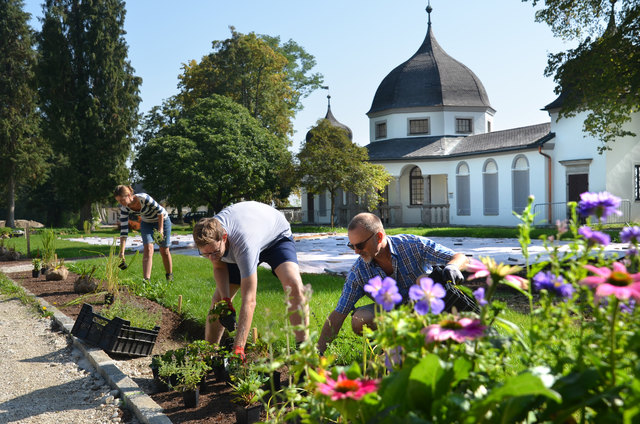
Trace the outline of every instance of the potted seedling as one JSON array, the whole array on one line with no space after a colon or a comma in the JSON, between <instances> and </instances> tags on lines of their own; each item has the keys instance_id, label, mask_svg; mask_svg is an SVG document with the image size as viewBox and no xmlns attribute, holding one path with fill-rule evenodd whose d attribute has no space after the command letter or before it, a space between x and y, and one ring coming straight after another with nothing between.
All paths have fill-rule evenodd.
<instances>
[{"instance_id":1,"label":"potted seedling","mask_svg":"<svg viewBox=\"0 0 640 424\"><path fill-rule=\"evenodd\" d=\"M203 378L211 369L205 362L186 354L182 362L172 362L169 368L173 374L175 372L176 382L173 386L175 390L182 392L183 397L186 408L193 408L198 406L199 402L199 387ZM160 374L164 373L161 367Z\"/></svg>"},{"instance_id":2,"label":"potted seedling","mask_svg":"<svg viewBox=\"0 0 640 424\"><path fill-rule=\"evenodd\" d=\"M41 264L41 259L37 258L34 258L32 261L33 268L32 271L32 276L33 278L37 278L40 276Z\"/></svg>"},{"instance_id":3,"label":"potted seedling","mask_svg":"<svg viewBox=\"0 0 640 424\"><path fill-rule=\"evenodd\" d=\"M209 312L209 321L214 322L218 320L229 332L235 331L236 321L236 312L230 300L231 299L223 299L223 300L216 302L213 307Z\"/></svg>"},{"instance_id":4,"label":"potted seedling","mask_svg":"<svg viewBox=\"0 0 640 424\"><path fill-rule=\"evenodd\" d=\"M234 391L234 401L240 405L236 410L236 420L238 424L249 424L259 421L263 406L259 401L264 393L261 387L268 379L253 369L245 369L243 373L233 376L231 386Z\"/></svg>"}]
</instances>

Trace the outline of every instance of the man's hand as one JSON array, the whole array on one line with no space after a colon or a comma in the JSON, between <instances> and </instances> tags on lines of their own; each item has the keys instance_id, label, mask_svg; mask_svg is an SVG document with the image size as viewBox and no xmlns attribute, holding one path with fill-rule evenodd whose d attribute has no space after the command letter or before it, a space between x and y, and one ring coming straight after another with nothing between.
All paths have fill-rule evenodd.
<instances>
[{"instance_id":1,"label":"man's hand","mask_svg":"<svg viewBox=\"0 0 640 424\"><path fill-rule=\"evenodd\" d=\"M243 362L241 363L245 363L246 359L244 348L243 346L235 346L233 354L238 356L238 358Z\"/></svg>"},{"instance_id":2,"label":"man's hand","mask_svg":"<svg viewBox=\"0 0 640 424\"><path fill-rule=\"evenodd\" d=\"M451 282L455 284L463 282L464 278L461 272L457 266L452 264L450 264L445 266L443 270L443 280L447 283Z\"/></svg>"}]
</instances>

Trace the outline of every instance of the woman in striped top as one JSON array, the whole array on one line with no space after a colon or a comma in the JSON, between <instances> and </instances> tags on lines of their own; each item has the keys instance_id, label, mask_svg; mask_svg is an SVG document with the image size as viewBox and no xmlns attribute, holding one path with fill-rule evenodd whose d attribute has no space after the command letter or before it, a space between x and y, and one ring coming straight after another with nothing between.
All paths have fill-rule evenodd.
<instances>
[{"instance_id":1,"label":"woman in striped top","mask_svg":"<svg viewBox=\"0 0 640 424\"><path fill-rule=\"evenodd\" d=\"M135 194L132 186L118 185L114 192L115 198L121 204L120 211L120 256L123 261L128 233L129 212L139 213L141 217L141 224L140 228L143 244L143 278L148 280L151 274L154 245L153 233L155 228L164 239L160 244L160 252L166 273L166 280L173 280L172 267L172 260L169 248L170 244L171 224L167 211L150 196L144 193Z\"/></svg>"}]
</instances>

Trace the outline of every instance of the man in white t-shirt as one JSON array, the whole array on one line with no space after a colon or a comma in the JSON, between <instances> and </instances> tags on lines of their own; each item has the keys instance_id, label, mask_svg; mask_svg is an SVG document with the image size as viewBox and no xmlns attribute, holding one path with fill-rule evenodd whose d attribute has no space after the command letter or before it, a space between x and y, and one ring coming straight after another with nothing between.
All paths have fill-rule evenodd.
<instances>
[{"instance_id":1,"label":"man in white t-shirt","mask_svg":"<svg viewBox=\"0 0 640 424\"><path fill-rule=\"evenodd\" d=\"M234 345L234 353L244 356L244 350L256 305L257 277L257 267L261 262L266 262L280 281L285 292L289 291L289 314L292 325L297 326L304 323L304 329L308 327L308 311L304 297L303 287L298 265L296 251L290 226L283 214L270 206L257 202L251 201L238 203L225 208L212 218L203 218L194 226L193 237L201 256L206 257L212 262L216 287L212 300L212 308L223 299L231 305L231 301L239 288L242 300ZM214 343L219 343L224 329L219 320L210 323L207 318L205 330L205 340ZM301 343L306 337L306 330L300 329L296 331L296 341Z\"/></svg>"}]
</instances>

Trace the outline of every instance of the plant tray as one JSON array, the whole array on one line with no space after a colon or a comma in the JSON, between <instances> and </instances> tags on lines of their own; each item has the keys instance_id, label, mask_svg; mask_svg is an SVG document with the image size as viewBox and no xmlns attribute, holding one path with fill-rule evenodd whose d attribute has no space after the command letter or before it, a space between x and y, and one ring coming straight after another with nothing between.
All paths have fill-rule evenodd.
<instances>
[{"instance_id":1,"label":"plant tray","mask_svg":"<svg viewBox=\"0 0 640 424\"><path fill-rule=\"evenodd\" d=\"M72 329L71 334L101 348L107 353L141 357L150 355L153 348L160 328L157 326L152 330L143 329L135 327L131 327L129 321L116 317L111 320L93 312L93 307L88 304L83 304L82 308L76 320Z\"/></svg>"}]
</instances>

